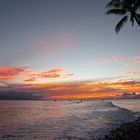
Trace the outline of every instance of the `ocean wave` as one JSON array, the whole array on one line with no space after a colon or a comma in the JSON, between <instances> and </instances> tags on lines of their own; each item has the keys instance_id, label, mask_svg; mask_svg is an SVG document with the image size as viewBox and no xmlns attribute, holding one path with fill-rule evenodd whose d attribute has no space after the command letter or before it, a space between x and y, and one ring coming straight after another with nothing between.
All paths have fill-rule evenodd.
<instances>
[{"instance_id":1,"label":"ocean wave","mask_svg":"<svg viewBox=\"0 0 140 140\"><path fill-rule=\"evenodd\" d=\"M130 122L136 120L136 118L134 115L134 113L126 109L118 107L111 102L99 101L101 102L85 102L81 103L84 105L77 105L77 110L78 108L78 107L82 106L82 108L87 108L87 112L78 113L78 114L74 116L69 119L69 124L67 128L67 129L64 130L63 135L59 136L61 137L56 139L58 140L63 139L83 140L81 139L90 140L94 137L95 140L99 138L101 138L106 134L107 134L110 129L118 127L121 124L126 122Z\"/></svg>"},{"instance_id":2,"label":"ocean wave","mask_svg":"<svg viewBox=\"0 0 140 140\"><path fill-rule=\"evenodd\" d=\"M102 137L107 134L110 129L118 127L122 123L133 121L136 119L134 113L126 109L119 107L111 102L109 101L83 101L79 103L75 101L59 101L55 102L51 101L47 101L29 102L24 101L20 102L15 102L4 102L0 103L0 109L3 113L0 117L0 139L5 140L21 140L28 139L33 140L31 139L38 140L70 140L68 139L77 140L91 140L94 138L95 140ZM4 118L9 117L6 119ZM5 105L3 105L6 104L6 108Z\"/></svg>"}]
</instances>

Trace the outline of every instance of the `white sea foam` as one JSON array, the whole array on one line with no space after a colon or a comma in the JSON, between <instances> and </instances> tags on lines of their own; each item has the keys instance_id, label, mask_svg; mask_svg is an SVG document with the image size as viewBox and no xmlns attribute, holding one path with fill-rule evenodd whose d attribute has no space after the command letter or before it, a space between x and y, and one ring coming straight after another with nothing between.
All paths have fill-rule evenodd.
<instances>
[{"instance_id":1,"label":"white sea foam","mask_svg":"<svg viewBox=\"0 0 140 140\"><path fill-rule=\"evenodd\" d=\"M122 107L120 108L125 108L135 113L136 116L140 117L140 99L124 99L122 100L114 100L112 101L114 105L115 104L117 106Z\"/></svg>"}]
</instances>

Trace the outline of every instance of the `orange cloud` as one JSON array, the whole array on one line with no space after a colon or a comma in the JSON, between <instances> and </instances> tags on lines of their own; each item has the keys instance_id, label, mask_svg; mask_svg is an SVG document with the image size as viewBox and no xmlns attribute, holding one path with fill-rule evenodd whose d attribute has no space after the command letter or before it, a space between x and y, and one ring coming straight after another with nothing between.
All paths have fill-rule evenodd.
<instances>
[{"instance_id":1,"label":"orange cloud","mask_svg":"<svg viewBox=\"0 0 140 140\"><path fill-rule=\"evenodd\" d=\"M18 89L26 91L40 91L44 93L44 99L78 99L99 98L106 98L110 97L112 98L116 98L126 92L133 92L140 93L140 83L138 82L133 81L130 81L126 82L118 82L106 83L98 83L86 84L86 81L84 85L80 85L80 83L52 83L38 84L24 85L14 86L15 89ZM82 82L81 84L83 84Z\"/></svg>"},{"instance_id":2,"label":"orange cloud","mask_svg":"<svg viewBox=\"0 0 140 140\"><path fill-rule=\"evenodd\" d=\"M14 78L22 72L25 70L22 68L8 67L0 67L0 79L5 80L13 79Z\"/></svg>"},{"instance_id":3,"label":"orange cloud","mask_svg":"<svg viewBox=\"0 0 140 140\"><path fill-rule=\"evenodd\" d=\"M109 82L102 82L94 83L90 81L86 82L86 81L81 82L61 83L51 83L35 84L31 84L31 82L33 82L41 78L50 78L69 77L75 75L73 74L65 74L63 68L59 68L51 69L50 70L41 72L41 71L30 70L21 68L4 67L0 67L0 81L5 81L3 79L7 80L19 77L21 77L25 83L17 85L5 85L8 87L7 90L29 91L33 91L37 92L40 91L48 94L43 95L47 98L54 98L58 99L63 98L63 99L70 98L102 98L111 97L115 96L120 95L125 92L135 92L139 93L140 91L140 82L133 81L129 81L123 82L125 81ZM131 72L128 74L140 74L139 72ZM1 85L4 87L2 83Z\"/></svg>"},{"instance_id":4,"label":"orange cloud","mask_svg":"<svg viewBox=\"0 0 140 140\"><path fill-rule=\"evenodd\" d=\"M64 69L62 68L55 68L57 69L52 69L46 72L47 73L59 73L64 71Z\"/></svg>"},{"instance_id":5,"label":"orange cloud","mask_svg":"<svg viewBox=\"0 0 140 140\"><path fill-rule=\"evenodd\" d=\"M42 74L41 77L46 78L58 78L62 76L59 74L54 74L56 73L52 74Z\"/></svg>"},{"instance_id":6,"label":"orange cloud","mask_svg":"<svg viewBox=\"0 0 140 140\"><path fill-rule=\"evenodd\" d=\"M42 71L38 71L31 69L26 68L10 67L0 67L0 80L3 81L7 81L12 80L17 78L20 79L20 78L25 80L22 81L27 82L32 82L41 78L55 78L64 77L64 75L67 75L63 73L64 69L62 68L57 68L46 71L40 72Z\"/></svg>"},{"instance_id":7,"label":"orange cloud","mask_svg":"<svg viewBox=\"0 0 140 140\"><path fill-rule=\"evenodd\" d=\"M115 89L119 89L124 90L122 89L129 90L135 90L139 89L140 91L140 85L132 82L114 82L110 83L96 83L84 85L80 86L81 89L95 89L101 87L101 88L106 87L114 88Z\"/></svg>"},{"instance_id":8,"label":"orange cloud","mask_svg":"<svg viewBox=\"0 0 140 140\"><path fill-rule=\"evenodd\" d=\"M122 86L122 83L121 82L118 82L114 83L98 83L88 84L80 86L81 89L93 89L101 87L108 87L115 86L113 87L117 86L116 87L118 86Z\"/></svg>"},{"instance_id":9,"label":"orange cloud","mask_svg":"<svg viewBox=\"0 0 140 140\"><path fill-rule=\"evenodd\" d=\"M65 70L61 68L55 68L57 69L53 69L43 72L39 72L29 75L37 78L58 78L62 76L61 73Z\"/></svg>"},{"instance_id":10,"label":"orange cloud","mask_svg":"<svg viewBox=\"0 0 140 140\"><path fill-rule=\"evenodd\" d=\"M67 74L63 73L64 71L64 69L62 68L55 68L57 69L52 69L48 71L44 72L36 73L38 74L34 74L31 76L36 76L42 78L57 78L61 77L68 78L73 76L74 74L73 73Z\"/></svg>"},{"instance_id":11,"label":"orange cloud","mask_svg":"<svg viewBox=\"0 0 140 140\"><path fill-rule=\"evenodd\" d=\"M92 93L94 92L90 93L79 94L67 95L60 95L50 96L49 99L97 99L111 97L113 97L116 96L112 93L101 93L103 94L96 93Z\"/></svg>"},{"instance_id":12,"label":"orange cloud","mask_svg":"<svg viewBox=\"0 0 140 140\"><path fill-rule=\"evenodd\" d=\"M74 86L70 86L62 85L58 85L56 86L55 84L54 86L49 88L50 91L65 91L74 90L78 90L78 87Z\"/></svg>"},{"instance_id":13,"label":"orange cloud","mask_svg":"<svg viewBox=\"0 0 140 140\"><path fill-rule=\"evenodd\" d=\"M19 89L23 89L24 90L29 89L33 90L36 89L34 90L39 89L47 88L48 86L48 84L44 83L46 84L38 84L24 85L17 85L13 87L13 90L16 89L14 90Z\"/></svg>"},{"instance_id":14,"label":"orange cloud","mask_svg":"<svg viewBox=\"0 0 140 140\"><path fill-rule=\"evenodd\" d=\"M44 78L57 78L61 77L61 73L65 70L61 68L55 68L57 69L52 69L48 71L39 73L38 76Z\"/></svg>"},{"instance_id":15,"label":"orange cloud","mask_svg":"<svg viewBox=\"0 0 140 140\"><path fill-rule=\"evenodd\" d=\"M23 81L27 82L33 82L37 79L33 78L30 78Z\"/></svg>"},{"instance_id":16,"label":"orange cloud","mask_svg":"<svg viewBox=\"0 0 140 140\"><path fill-rule=\"evenodd\" d=\"M61 84L53 83L43 83L39 84L31 84L25 85L27 84L22 85L18 85L13 87L13 88L18 89L47 89L49 87L59 86Z\"/></svg>"}]
</instances>

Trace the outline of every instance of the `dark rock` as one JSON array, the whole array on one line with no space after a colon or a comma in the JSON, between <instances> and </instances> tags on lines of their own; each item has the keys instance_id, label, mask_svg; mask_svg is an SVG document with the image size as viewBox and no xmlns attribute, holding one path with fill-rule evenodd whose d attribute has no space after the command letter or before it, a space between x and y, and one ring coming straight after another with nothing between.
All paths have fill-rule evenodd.
<instances>
[{"instance_id":1,"label":"dark rock","mask_svg":"<svg viewBox=\"0 0 140 140\"><path fill-rule=\"evenodd\" d=\"M109 134L104 136L103 140L140 140L140 119L139 117L136 121L122 124L121 126L120 124L120 127L110 131Z\"/></svg>"}]
</instances>

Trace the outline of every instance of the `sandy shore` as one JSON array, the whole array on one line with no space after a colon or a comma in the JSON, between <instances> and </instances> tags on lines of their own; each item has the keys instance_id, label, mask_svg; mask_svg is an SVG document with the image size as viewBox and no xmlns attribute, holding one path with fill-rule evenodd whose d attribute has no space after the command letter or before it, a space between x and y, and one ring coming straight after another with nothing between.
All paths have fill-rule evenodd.
<instances>
[{"instance_id":1,"label":"sandy shore","mask_svg":"<svg viewBox=\"0 0 140 140\"><path fill-rule=\"evenodd\" d=\"M140 119L139 117L136 121L122 124L119 128L114 129L110 131L108 135L105 135L103 139L101 140L140 140Z\"/></svg>"}]
</instances>

